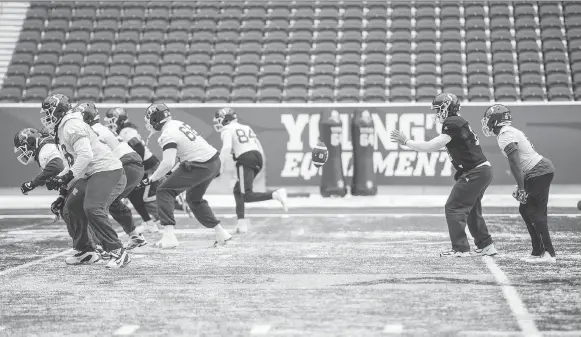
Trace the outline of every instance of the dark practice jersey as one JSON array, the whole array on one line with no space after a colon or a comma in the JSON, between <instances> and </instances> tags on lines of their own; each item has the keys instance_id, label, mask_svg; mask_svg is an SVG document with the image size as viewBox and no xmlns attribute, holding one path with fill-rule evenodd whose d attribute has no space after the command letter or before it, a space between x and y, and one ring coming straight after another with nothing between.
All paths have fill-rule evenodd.
<instances>
[{"instance_id":1,"label":"dark practice jersey","mask_svg":"<svg viewBox=\"0 0 581 337\"><path fill-rule=\"evenodd\" d=\"M52 137L44 137L43 139L42 137L38 144L36 150L34 154L34 159L40 167L39 156L40 152L44 145L49 144L55 144L55 139Z\"/></svg>"},{"instance_id":2,"label":"dark practice jersey","mask_svg":"<svg viewBox=\"0 0 581 337\"><path fill-rule=\"evenodd\" d=\"M465 172L470 170L487 161L487 159L481 149L478 137L465 119L460 116L451 116L444 120L442 127L442 133L450 136L451 140L446 146L449 155L453 165L458 171Z\"/></svg>"}]
</instances>

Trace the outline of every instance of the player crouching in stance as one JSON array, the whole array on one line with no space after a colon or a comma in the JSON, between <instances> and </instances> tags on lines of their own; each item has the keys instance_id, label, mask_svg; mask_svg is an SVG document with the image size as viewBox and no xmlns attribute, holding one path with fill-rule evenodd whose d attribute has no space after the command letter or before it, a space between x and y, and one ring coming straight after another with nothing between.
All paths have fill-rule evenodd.
<instances>
[{"instance_id":1,"label":"player crouching in stance","mask_svg":"<svg viewBox=\"0 0 581 337\"><path fill-rule=\"evenodd\" d=\"M445 146L452 162L457 171L454 177L456 182L445 205L445 213L452 245L452 250L443 252L439 255L445 257L470 257L470 246L465 231L465 226L467 225L477 247L473 255L493 255L497 254L493 241L482 216L481 200L492 179L492 169L480 146L478 137L464 118L458 115L460 104L458 98L453 93L442 93L434 98L431 109L436 110L436 117L442 124L442 131L440 135L427 142L423 141L408 140L406 136L398 130L392 131L391 139L416 151L431 152L439 150Z\"/></svg>"},{"instance_id":2,"label":"player crouching in stance","mask_svg":"<svg viewBox=\"0 0 581 337\"><path fill-rule=\"evenodd\" d=\"M228 155L232 154L236 166L237 176L237 181L234 187L234 195L236 204L237 224L237 232L244 233L248 231L248 223L245 217L245 203L259 202L273 199L279 201L282 205L285 212L287 212L287 194L285 189L280 189L276 191L267 193L253 192L253 186L254 180L263 167L262 147L256 135L250 127L238 122L237 115L233 109L229 108L223 108L216 112L213 120L215 130L221 133L221 137L223 144L220 153L222 163L225 163Z\"/></svg>"},{"instance_id":3,"label":"player crouching in stance","mask_svg":"<svg viewBox=\"0 0 581 337\"><path fill-rule=\"evenodd\" d=\"M66 198L57 200L64 200L62 216L69 227L69 232L73 238L73 246L77 253L65 260L69 264L90 264L99 260L99 255L95 250L95 245L89 237L87 223L98 239L102 242L104 250L109 253L110 259L106 266L108 268L119 268L129 263L131 259L112 227L106 211L111 204L125 189L126 179L121 163L106 145L100 142L95 132L84 122L80 113L73 113L71 105L67 96L62 94L52 94L43 101L41 112L45 116L41 118L41 122L51 133L55 134L55 142L60 149L70 168L46 183L48 188L61 190L74 180L77 180Z\"/></svg>"},{"instance_id":4,"label":"player crouching in stance","mask_svg":"<svg viewBox=\"0 0 581 337\"><path fill-rule=\"evenodd\" d=\"M39 186L45 185L47 180L56 176L66 168L58 149L54 142L54 138L42 133L38 130L34 128L26 128L16 133L14 140L14 151L17 155L18 160L22 165L27 165L33 160L38 164L41 170L40 174L36 176L33 180L21 183L21 191L25 195Z\"/></svg>"},{"instance_id":5,"label":"player crouching in stance","mask_svg":"<svg viewBox=\"0 0 581 337\"><path fill-rule=\"evenodd\" d=\"M159 164L159 160L146 145L138 131L137 126L130 122L126 111L122 108L112 108L107 111L104 120L108 128L123 141L127 143L142 159L144 168L144 174L142 179L146 178L156 170ZM154 233L158 232L157 225L150 214L157 214L156 195L155 195L158 184L160 183L156 182L143 189L134 189L128 196L128 198L142 219L144 231Z\"/></svg>"},{"instance_id":6,"label":"player crouching in stance","mask_svg":"<svg viewBox=\"0 0 581 337\"><path fill-rule=\"evenodd\" d=\"M99 123L100 118L99 113L95 105L90 102L83 102L73 108L73 113L78 112L82 114L84 120L93 130L97 134L100 141L108 146L116 157L120 159L127 181L124 191L117 197L109 207L109 211L111 215L121 226L130 239L126 247L129 250L146 245L147 242L144 236L138 232L134 223L131 210L121 200L130 194L143 178L144 171L142 159L127 143L120 141L114 133L106 127Z\"/></svg>"},{"instance_id":7,"label":"player crouching in stance","mask_svg":"<svg viewBox=\"0 0 581 337\"><path fill-rule=\"evenodd\" d=\"M174 215L175 197L186 190L186 201L189 205L196 219L204 226L208 228L214 228L216 233L216 241L214 245L225 245L232 237L220 224L207 202L203 197L212 180L219 174L221 164L218 151L192 129L189 125L171 118L171 114L166 104L154 103L147 108L145 116L146 128L152 133L161 132L158 142L163 151L162 160L158 168L149 178L145 178L140 184L141 188L162 178L173 168L177 157L181 163L159 186L157 190L157 202L160 221L164 229L163 237L156 245L162 248L172 248L178 246L178 242L174 232L176 222Z\"/></svg>"},{"instance_id":8,"label":"player crouching in stance","mask_svg":"<svg viewBox=\"0 0 581 337\"><path fill-rule=\"evenodd\" d=\"M512 117L508 108L500 104L495 104L487 109L481 121L483 131L486 136L496 135L499 147L503 155L508 159L511 171L517 183L517 190L512 194L520 203L519 211L528 229L532 243L532 254L524 261L532 263L556 263L555 253L550 236L547 221L547 207L550 187L554 174L554 167L551 161L537 153L524 133L512 126Z\"/></svg>"}]
</instances>

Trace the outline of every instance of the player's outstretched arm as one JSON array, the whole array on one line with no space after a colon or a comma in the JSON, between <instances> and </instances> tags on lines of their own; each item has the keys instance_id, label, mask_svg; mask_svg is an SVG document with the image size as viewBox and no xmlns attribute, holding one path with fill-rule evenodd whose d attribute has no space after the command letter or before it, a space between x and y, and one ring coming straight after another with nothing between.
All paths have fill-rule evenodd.
<instances>
[{"instance_id":1,"label":"player's outstretched arm","mask_svg":"<svg viewBox=\"0 0 581 337\"><path fill-rule=\"evenodd\" d=\"M175 143L171 143L164 146L162 155L162 159L158 167L154 173L148 178L150 183L158 180L165 176L169 171L173 168L176 161L177 151L177 147L178 146L174 147Z\"/></svg>"},{"instance_id":2,"label":"player's outstretched arm","mask_svg":"<svg viewBox=\"0 0 581 337\"><path fill-rule=\"evenodd\" d=\"M416 151L423 152L431 152L439 150L451 141L451 137L446 134L441 134L434 138L429 141L423 141L409 140L402 132L398 130L392 131L390 136L391 140L400 144L401 145L405 145Z\"/></svg>"},{"instance_id":3,"label":"player's outstretched arm","mask_svg":"<svg viewBox=\"0 0 581 337\"><path fill-rule=\"evenodd\" d=\"M524 190L524 173L521 166L520 159L519 151L517 147L516 143L509 143L504 149L504 151L507 155L511 171L516 181L519 190Z\"/></svg>"},{"instance_id":4,"label":"player's outstretched arm","mask_svg":"<svg viewBox=\"0 0 581 337\"><path fill-rule=\"evenodd\" d=\"M40 174L35 178L31 182L33 186L40 186L44 185L47 180L55 177L61 172L65 169L64 163L62 158L58 157L54 158L48 162Z\"/></svg>"}]
</instances>

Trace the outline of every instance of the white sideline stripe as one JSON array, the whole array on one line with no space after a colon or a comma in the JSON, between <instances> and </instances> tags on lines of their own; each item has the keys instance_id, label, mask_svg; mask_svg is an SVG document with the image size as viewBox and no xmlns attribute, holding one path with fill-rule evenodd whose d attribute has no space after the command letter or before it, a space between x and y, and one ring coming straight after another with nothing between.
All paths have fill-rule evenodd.
<instances>
[{"instance_id":1,"label":"white sideline stripe","mask_svg":"<svg viewBox=\"0 0 581 337\"><path fill-rule=\"evenodd\" d=\"M359 103L202 103L165 103L170 108L221 108L225 107L240 108L364 108L362 107L371 108L375 107L379 108L404 107L419 107L430 108L430 102L412 102L404 103L400 102L382 103L361 102ZM551 102L543 101L539 102L528 101L524 102L500 102L506 106L576 106L581 105L580 101L555 101ZM151 103L99 103L98 108L120 107L127 108L147 108ZM40 101L37 103L0 103L0 108L38 108L40 111ZM496 102L491 101L489 102L461 102L463 107L488 107Z\"/></svg>"},{"instance_id":2,"label":"white sideline stripe","mask_svg":"<svg viewBox=\"0 0 581 337\"><path fill-rule=\"evenodd\" d=\"M388 324L390 325L386 325L383 330L383 333L394 334L399 334L403 333L403 325L401 324Z\"/></svg>"},{"instance_id":3,"label":"white sideline stripe","mask_svg":"<svg viewBox=\"0 0 581 337\"><path fill-rule=\"evenodd\" d=\"M250 333L250 334L255 335L262 335L267 334L271 327L271 325L265 324L256 324L251 328Z\"/></svg>"},{"instance_id":4,"label":"white sideline stripe","mask_svg":"<svg viewBox=\"0 0 581 337\"><path fill-rule=\"evenodd\" d=\"M19 270L27 268L36 265L40 264L47 261L52 260L61 256L66 255L73 251L73 249L69 249L64 251L50 255L47 256L40 259L25 263L14 267L8 268L2 271L0 271L0 276L4 276Z\"/></svg>"},{"instance_id":5,"label":"white sideline stripe","mask_svg":"<svg viewBox=\"0 0 581 337\"><path fill-rule=\"evenodd\" d=\"M295 214L257 213L255 214L247 214L246 217L255 218L288 218L293 217L310 218L317 218L336 217L340 218L353 217L369 217L392 218L412 218L427 217L442 218L446 215L442 213L401 213L397 214L389 213L354 213L346 214L324 213L297 213ZM53 219L55 215L41 214L11 214L9 215L0 215L0 220L5 219ZM501 213L491 213L489 214L485 214L486 217L497 217L520 218L521 214ZM581 214L575 213L552 213L547 216L556 217L562 217L577 218L581 217ZM217 217L232 218L236 217L236 214L232 213L222 214L216 213ZM181 219L190 218L187 214L179 213L174 216ZM134 214L134 218L138 218L140 217Z\"/></svg>"},{"instance_id":6,"label":"white sideline stripe","mask_svg":"<svg viewBox=\"0 0 581 337\"><path fill-rule=\"evenodd\" d=\"M532 316L529 313L516 290L511 284L507 276L498 265L491 257L485 256L482 258L485 263L497 282L502 288L504 296L524 335L528 337L542 337L542 335L539 331Z\"/></svg>"},{"instance_id":7,"label":"white sideline stripe","mask_svg":"<svg viewBox=\"0 0 581 337\"><path fill-rule=\"evenodd\" d=\"M459 335L474 336L484 335L485 336L520 336L527 337L523 332L517 331L473 331L467 330L458 332ZM539 332L546 337L551 336L581 336L581 330L564 331L554 330L549 330Z\"/></svg>"},{"instance_id":8,"label":"white sideline stripe","mask_svg":"<svg viewBox=\"0 0 581 337\"><path fill-rule=\"evenodd\" d=\"M125 325L121 327L114 332L113 335L130 335L136 331L141 326L137 325Z\"/></svg>"}]
</instances>

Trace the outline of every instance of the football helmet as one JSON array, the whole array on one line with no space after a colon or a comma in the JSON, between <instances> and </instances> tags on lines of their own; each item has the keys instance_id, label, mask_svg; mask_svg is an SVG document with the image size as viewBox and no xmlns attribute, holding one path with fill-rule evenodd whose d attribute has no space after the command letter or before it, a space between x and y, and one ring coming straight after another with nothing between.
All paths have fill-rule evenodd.
<instances>
[{"instance_id":1,"label":"football helmet","mask_svg":"<svg viewBox=\"0 0 581 337\"><path fill-rule=\"evenodd\" d=\"M82 114L84 122L90 125L93 125L99 122L100 116L98 110L93 102L84 102L78 104L74 107L72 111L75 112L79 112Z\"/></svg>"},{"instance_id":2,"label":"football helmet","mask_svg":"<svg viewBox=\"0 0 581 337\"><path fill-rule=\"evenodd\" d=\"M510 125L512 122L512 117L509 109L505 106L501 104L496 104L491 106L486 110L482 119L481 120L482 128L484 135L488 137L495 135L495 131L498 127L506 125Z\"/></svg>"},{"instance_id":3,"label":"football helmet","mask_svg":"<svg viewBox=\"0 0 581 337\"><path fill-rule=\"evenodd\" d=\"M41 139L43 137L39 131L34 128L26 128L15 134L14 140L14 151L17 155L17 158L20 163L27 166L34 157Z\"/></svg>"},{"instance_id":4,"label":"football helmet","mask_svg":"<svg viewBox=\"0 0 581 337\"><path fill-rule=\"evenodd\" d=\"M160 131L164 124L171 119L171 114L169 108L165 104L161 103L152 103L147 109L145 115L145 126L147 130L153 133L155 131Z\"/></svg>"},{"instance_id":5,"label":"football helmet","mask_svg":"<svg viewBox=\"0 0 581 337\"><path fill-rule=\"evenodd\" d=\"M214 128L217 132L221 132L222 131L224 126L227 125L233 121L237 120L237 115L235 111L231 108L227 107L219 110L215 113L215 116L213 120L214 124Z\"/></svg>"},{"instance_id":6,"label":"football helmet","mask_svg":"<svg viewBox=\"0 0 581 337\"><path fill-rule=\"evenodd\" d=\"M128 120L128 118L126 110L122 108L112 108L107 111L104 120L107 127L112 131L116 133L116 130Z\"/></svg>"},{"instance_id":7,"label":"football helmet","mask_svg":"<svg viewBox=\"0 0 581 337\"><path fill-rule=\"evenodd\" d=\"M51 134L55 132L54 128L60 121L68 111L72 108L69 97L63 94L51 94L43 101L42 106L40 113L46 115L43 117L41 117L41 122L45 128L47 128Z\"/></svg>"},{"instance_id":8,"label":"football helmet","mask_svg":"<svg viewBox=\"0 0 581 337\"><path fill-rule=\"evenodd\" d=\"M436 110L436 119L442 124L446 118L453 115L457 115L457 114L460 109L460 103L458 98L455 94L446 92L438 95L433 99L431 107L432 110Z\"/></svg>"}]
</instances>

